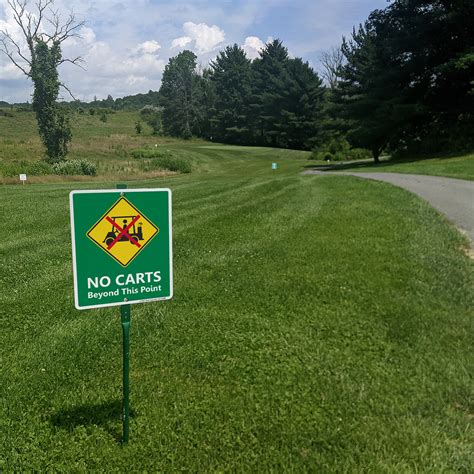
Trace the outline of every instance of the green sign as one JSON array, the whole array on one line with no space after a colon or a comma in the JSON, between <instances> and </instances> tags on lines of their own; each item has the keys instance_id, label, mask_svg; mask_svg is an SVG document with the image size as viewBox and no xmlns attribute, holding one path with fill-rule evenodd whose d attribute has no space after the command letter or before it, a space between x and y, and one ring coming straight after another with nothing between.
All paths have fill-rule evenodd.
<instances>
[{"instance_id":1,"label":"green sign","mask_svg":"<svg viewBox=\"0 0 474 474\"><path fill-rule=\"evenodd\" d=\"M172 261L171 191L167 189L110 189L102 190L71 191L70 202L73 260L75 305L77 309L84 309L170 299L173 292Z\"/></svg>"}]
</instances>

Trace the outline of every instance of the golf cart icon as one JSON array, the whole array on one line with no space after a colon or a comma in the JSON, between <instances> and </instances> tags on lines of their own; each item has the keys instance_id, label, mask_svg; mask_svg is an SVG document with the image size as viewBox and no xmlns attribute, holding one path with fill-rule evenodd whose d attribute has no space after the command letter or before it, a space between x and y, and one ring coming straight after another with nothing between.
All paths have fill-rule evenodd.
<instances>
[{"instance_id":1,"label":"golf cart icon","mask_svg":"<svg viewBox=\"0 0 474 474\"><path fill-rule=\"evenodd\" d=\"M109 246L116 240L119 230L126 229L130 222L138 216L111 216L110 219L114 222L112 225L111 231L108 232L103 242L104 242ZM142 227L142 222L139 222L136 226L134 222L133 224L128 230L121 235L117 242L129 242L132 244L137 244L138 242L143 240ZM117 221L122 220L122 225Z\"/></svg>"}]
</instances>

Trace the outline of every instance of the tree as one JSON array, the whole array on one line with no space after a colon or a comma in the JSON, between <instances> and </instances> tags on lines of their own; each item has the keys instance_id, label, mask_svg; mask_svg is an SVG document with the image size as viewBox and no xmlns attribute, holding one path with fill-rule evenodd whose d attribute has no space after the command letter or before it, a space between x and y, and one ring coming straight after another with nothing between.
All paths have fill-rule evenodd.
<instances>
[{"instance_id":1,"label":"tree","mask_svg":"<svg viewBox=\"0 0 474 474\"><path fill-rule=\"evenodd\" d=\"M342 49L346 62L341 69L341 80L333 94L339 107L339 116L344 119L352 142L371 149L376 162L384 147L398 150L406 148L413 151L440 151L444 148L452 151L462 143L473 144L472 136L474 97L471 93L474 74L474 32L470 20L474 14L474 2L465 0L397 0L385 9L373 11L364 25L354 32L350 41L344 40Z\"/></svg>"},{"instance_id":2,"label":"tree","mask_svg":"<svg viewBox=\"0 0 474 474\"><path fill-rule=\"evenodd\" d=\"M344 125L351 143L371 150L375 162L378 163L380 155L390 142L395 140L418 112L416 105L410 105L400 89L398 81L398 58L391 54L378 30L378 22L383 11L375 10L364 25L360 25L358 30L354 29L351 40L343 39L342 50L346 61L341 70L341 80L333 93L339 114L345 121Z\"/></svg>"},{"instance_id":3,"label":"tree","mask_svg":"<svg viewBox=\"0 0 474 474\"><path fill-rule=\"evenodd\" d=\"M200 79L196 71L196 55L192 52L188 50L184 50L176 56L171 58L165 68L159 93L159 103L164 107L162 116L164 133L184 138L191 138L193 131L199 132L199 117L198 112L199 106L198 102L197 85Z\"/></svg>"},{"instance_id":4,"label":"tree","mask_svg":"<svg viewBox=\"0 0 474 474\"><path fill-rule=\"evenodd\" d=\"M254 129L256 141L259 145L274 146L280 146L281 142L279 139L281 125L283 121L281 114L281 100L284 93L284 87L283 77L286 73L285 68L288 59L288 52L280 40L274 40L266 45L264 49L260 52L260 57L254 60L252 64L253 89L251 109L252 125Z\"/></svg>"},{"instance_id":5,"label":"tree","mask_svg":"<svg viewBox=\"0 0 474 474\"><path fill-rule=\"evenodd\" d=\"M247 58L243 49L235 43L233 46L229 46L210 63L211 69L210 78L214 87L214 100L213 109L211 113L212 135L219 141L230 143L243 144L248 143L251 133L249 126L248 109L252 92L251 61Z\"/></svg>"},{"instance_id":6,"label":"tree","mask_svg":"<svg viewBox=\"0 0 474 474\"><path fill-rule=\"evenodd\" d=\"M265 46L259 57L252 64L253 92L250 106L251 112L251 120L255 133L255 139L258 144L285 148L310 149L318 133L318 124L323 98L323 92L322 81L309 65L298 58L290 59L287 50L278 39Z\"/></svg>"},{"instance_id":7,"label":"tree","mask_svg":"<svg viewBox=\"0 0 474 474\"><path fill-rule=\"evenodd\" d=\"M14 20L18 26L26 43L28 53L25 53L21 43L7 30L0 31L0 49L20 71L32 80L34 86L33 101L33 109L36 115L40 136L46 149L46 160L52 164L64 160L68 150L68 145L71 139L71 133L68 116L64 108L60 107L57 102L60 86L72 95L67 87L59 79L57 67L66 62L77 64L81 63L81 58L77 57L73 59L63 58L61 52L61 45L67 39L77 35L77 30L85 23L76 21L75 15L71 13L65 22L61 22L58 12L50 9L54 0L39 0L35 5L36 11L32 12L27 9L29 4L29 0L8 0L8 4L12 11Z\"/></svg>"},{"instance_id":8,"label":"tree","mask_svg":"<svg viewBox=\"0 0 474 474\"><path fill-rule=\"evenodd\" d=\"M32 60L31 72L31 76L34 86L34 90L32 106L37 118L39 133L46 150L47 157L47 161L51 163L63 161L67 154L68 149L68 145L71 139L71 132L69 122L69 118L65 110L56 103L60 85L56 65L61 55L59 43L55 42L49 47L42 39L37 39L34 48L34 56Z\"/></svg>"},{"instance_id":9,"label":"tree","mask_svg":"<svg viewBox=\"0 0 474 474\"><path fill-rule=\"evenodd\" d=\"M283 79L284 91L281 102L282 106L281 113L283 121L278 124L280 135L279 139L282 146L294 149L311 149L321 133L321 128L323 116L324 89L322 85L322 81L310 66L300 58L291 58L286 65L286 73Z\"/></svg>"},{"instance_id":10,"label":"tree","mask_svg":"<svg viewBox=\"0 0 474 474\"><path fill-rule=\"evenodd\" d=\"M329 50L322 53L320 59L322 67L321 75L323 79L331 89L335 89L337 85L340 78L340 70L343 64L344 58L341 48L336 48L334 47Z\"/></svg>"}]
</instances>

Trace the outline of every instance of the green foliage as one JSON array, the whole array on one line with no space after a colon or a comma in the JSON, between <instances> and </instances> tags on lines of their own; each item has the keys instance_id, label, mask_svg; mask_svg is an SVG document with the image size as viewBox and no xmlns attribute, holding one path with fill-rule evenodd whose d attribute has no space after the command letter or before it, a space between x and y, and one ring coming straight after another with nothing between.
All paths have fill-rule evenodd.
<instances>
[{"instance_id":1,"label":"green foliage","mask_svg":"<svg viewBox=\"0 0 474 474\"><path fill-rule=\"evenodd\" d=\"M474 146L474 140L468 130L474 126L474 97L471 93L474 74L474 63L471 56L474 43L474 30L470 22L474 14L474 2L460 1L454 2L420 0L416 1L396 1L383 10L374 10L362 27L354 31L350 40L344 40L342 47L346 62L341 71L342 79L334 95L338 104L337 115L345 119L351 143L371 149L376 160L384 148L416 150L421 141L435 144L431 149L442 146L453 147L455 140L445 140L450 136L462 136L469 141L469 146Z\"/></svg>"},{"instance_id":2,"label":"green foliage","mask_svg":"<svg viewBox=\"0 0 474 474\"><path fill-rule=\"evenodd\" d=\"M146 148L142 149L134 150L130 153L134 158L143 160L140 166L141 170L148 171L158 169L168 170L173 172L190 173L191 171L191 163L186 159L176 156L170 151L151 148Z\"/></svg>"},{"instance_id":3,"label":"green foliage","mask_svg":"<svg viewBox=\"0 0 474 474\"><path fill-rule=\"evenodd\" d=\"M142 127L141 122L139 119L136 123L135 121L135 130L137 134L141 134L142 131Z\"/></svg>"},{"instance_id":4,"label":"green foliage","mask_svg":"<svg viewBox=\"0 0 474 474\"><path fill-rule=\"evenodd\" d=\"M107 122L108 118L106 113L104 112L102 112L100 116L100 119L99 120L104 123Z\"/></svg>"},{"instance_id":5,"label":"green foliage","mask_svg":"<svg viewBox=\"0 0 474 474\"><path fill-rule=\"evenodd\" d=\"M43 40L35 38L34 52L31 63L31 78L34 84L33 102L32 104L37 118L39 134L46 149L46 161L51 164L63 161L68 153L68 147L72 137L69 115L68 111L57 104L60 84L57 67L61 60L61 51L60 44L57 40L50 46Z\"/></svg>"},{"instance_id":6,"label":"green foliage","mask_svg":"<svg viewBox=\"0 0 474 474\"><path fill-rule=\"evenodd\" d=\"M38 176L52 174L52 166L48 163L44 161L37 161L15 160L10 162L6 162L0 161L0 174L5 177L14 177L20 174L25 174L33 176Z\"/></svg>"},{"instance_id":7,"label":"green foliage","mask_svg":"<svg viewBox=\"0 0 474 474\"><path fill-rule=\"evenodd\" d=\"M163 107L157 107L149 105L145 105L140 111L140 115L143 120L152 128L154 135L159 135L162 130L162 121Z\"/></svg>"},{"instance_id":8,"label":"green foliage","mask_svg":"<svg viewBox=\"0 0 474 474\"><path fill-rule=\"evenodd\" d=\"M164 132L169 135L185 138L186 139L191 138L193 131L199 132L199 109L198 96L194 93L199 89L197 85L201 78L196 71L196 55L190 51L186 50L181 52L175 57L171 58L165 68L159 93L160 95L160 105L164 107L162 118Z\"/></svg>"},{"instance_id":9,"label":"green foliage","mask_svg":"<svg viewBox=\"0 0 474 474\"><path fill-rule=\"evenodd\" d=\"M259 58L252 63L252 69L253 97L251 107L251 120L255 135L255 142L261 145L300 149L310 149L319 134L319 123L322 118L323 92L322 81L309 65L298 58L290 59L287 50L278 39L265 46Z\"/></svg>"},{"instance_id":10,"label":"green foliage","mask_svg":"<svg viewBox=\"0 0 474 474\"><path fill-rule=\"evenodd\" d=\"M267 44L260 57L252 63L246 56L245 52L236 44L229 46L211 62L210 69L203 71L202 75L196 74L196 57L191 51L184 51L171 59L165 70L160 91L160 104L164 107L162 117L164 133L188 139L195 135L226 143L251 144L300 149L310 149L318 140L323 116L324 90L321 80L309 65L298 58L290 60L287 50L279 40Z\"/></svg>"},{"instance_id":11,"label":"green foliage","mask_svg":"<svg viewBox=\"0 0 474 474\"><path fill-rule=\"evenodd\" d=\"M178 172L186 174L191 172L192 168L190 162L187 160L182 158L170 156L164 156L155 158L148 162L144 163L142 169L146 171L149 169L157 169L168 170L174 172Z\"/></svg>"},{"instance_id":12,"label":"green foliage","mask_svg":"<svg viewBox=\"0 0 474 474\"><path fill-rule=\"evenodd\" d=\"M53 172L58 175L80 175L97 176L97 166L93 163L85 159L73 159L53 164L52 167Z\"/></svg>"},{"instance_id":13,"label":"green foliage","mask_svg":"<svg viewBox=\"0 0 474 474\"><path fill-rule=\"evenodd\" d=\"M251 99L252 88L251 61L247 58L243 49L236 44L229 46L210 63L210 73L209 77L213 88L213 95L214 99L210 113L211 128L210 132L214 140L227 143L244 144L251 142L251 129L249 125L248 109Z\"/></svg>"},{"instance_id":14,"label":"green foliage","mask_svg":"<svg viewBox=\"0 0 474 474\"><path fill-rule=\"evenodd\" d=\"M0 109L0 117L7 117L11 118L15 116L14 115L12 112L2 109Z\"/></svg>"},{"instance_id":15,"label":"green foliage","mask_svg":"<svg viewBox=\"0 0 474 474\"><path fill-rule=\"evenodd\" d=\"M336 161L344 161L368 159L372 156L369 150L361 148L352 148L346 139L340 137L338 138L334 138L324 145L315 149L309 158L313 160Z\"/></svg>"}]
</instances>

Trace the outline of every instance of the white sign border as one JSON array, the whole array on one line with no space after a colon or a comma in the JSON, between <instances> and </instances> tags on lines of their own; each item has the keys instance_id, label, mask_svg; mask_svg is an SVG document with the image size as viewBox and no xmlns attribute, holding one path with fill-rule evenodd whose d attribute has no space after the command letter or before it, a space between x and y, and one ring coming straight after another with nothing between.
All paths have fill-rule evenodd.
<instances>
[{"instance_id":1,"label":"white sign border","mask_svg":"<svg viewBox=\"0 0 474 474\"><path fill-rule=\"evenodd\" d=\"M86 190L74 190L69 193L71 236L73 262L74 294L74 300L75 308L79 310L93 309L98 308L150 302L170 300L173 296L173 260L172 237L172 191L168 188L126 188L118 189L114 188L112 189ZM74 214L73 196L77 194L117 193L122 195L135 192L164 192L168 193L169 230L170 267L169 269L170 279L170 296L155 298L150 298L142 300L137 300L86 306L79 306L77 273L76 246L75 237Z\"/></svg>"}]
</instances>

